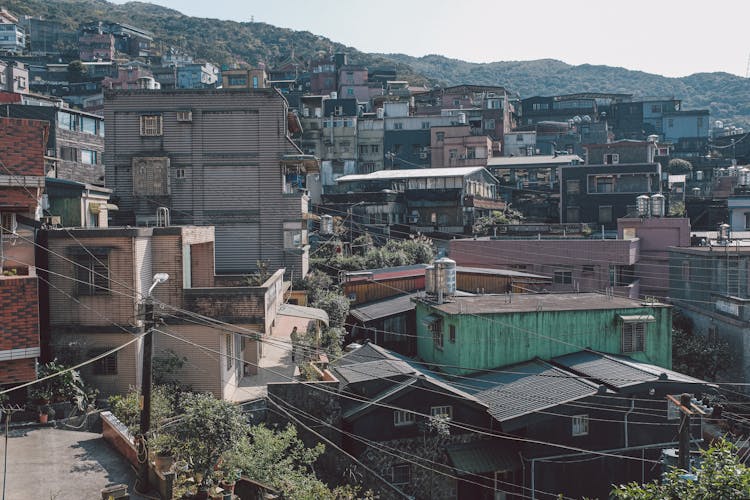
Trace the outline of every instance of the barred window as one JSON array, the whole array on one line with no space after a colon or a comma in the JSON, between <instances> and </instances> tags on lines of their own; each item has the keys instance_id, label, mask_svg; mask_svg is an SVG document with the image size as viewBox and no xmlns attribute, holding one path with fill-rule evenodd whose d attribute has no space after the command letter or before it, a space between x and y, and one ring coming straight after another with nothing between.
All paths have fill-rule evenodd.
<instances>
[{"instance_id":1,"label":"barred window","mask_svg":"<svg viewBox=\"0 0 750 500\"><path fill-rule=\"evenodd\" d=\"M582 415L572 416L572 436L581 436L588 435L589 431L589 416L586 414Z\"/></svg>"},{"instance_id":2,"label":"barred window","mask_svg":"<svg viewBox=\"0 0 750 500\"><path fill-rule=\"evenodd\" d=\"M141 115L140 118L140 136L161 136L163 132L162 125L162 115Z\"/></svg>"},{"instance_id":3,"label":"barred window","mask_svg":"<svg viewBox=\"0 0 750 500\"><path fill-rule=\"evenodd\" d=\"M645 350L645 346L647 329L647 323L643 322L624 322L622 325L622 353L628 353L641 352Z\"/></svg>"},{"instance_id":4,"label":"barred window","mask_svg":"<svg viewBox=\"0 0 750 500\"><path fill-rule=\"evenodd\" d=\"M394 419L394 426L403 426L413 424L415 421L415 414L411 412L402 410L395 410L393 415Z\"/></svg>"},{"instance_id":5,"label":"barred window","mask_svg":"<svg viewBox=\"0 0 750 500\"><path fill-rule=\"evenodd\" d=\"M76 258L75 263L77 290L78 295L104 295L109 294L110 282L107 255L81 255Z\"/></svg>"}]
</instances>

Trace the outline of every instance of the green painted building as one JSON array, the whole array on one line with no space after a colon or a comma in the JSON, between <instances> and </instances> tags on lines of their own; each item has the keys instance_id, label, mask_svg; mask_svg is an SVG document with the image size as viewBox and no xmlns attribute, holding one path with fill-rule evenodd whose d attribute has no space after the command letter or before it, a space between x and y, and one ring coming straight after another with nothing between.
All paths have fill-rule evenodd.
<instances>
[{"instance_id":1,"label":"green painted building","mask_svg":"<svg viewBox=\"0 0 750 500\"><path fill-rule=\"evenodd\" d=\"M637 360L671 369L672 327L671 306L594 293L552 294L487 295L453 298L441 305L424 297L416 301L418 357L428 363L438 365L445 373L462 375L522 362L538 357L547 360L587 348L611 354L625 355Z\"/></svg>"}]
</instances>

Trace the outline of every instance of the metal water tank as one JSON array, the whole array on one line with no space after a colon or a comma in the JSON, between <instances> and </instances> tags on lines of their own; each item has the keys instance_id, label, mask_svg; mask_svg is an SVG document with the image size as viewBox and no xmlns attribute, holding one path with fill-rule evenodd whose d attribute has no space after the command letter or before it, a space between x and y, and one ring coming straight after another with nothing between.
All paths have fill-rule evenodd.
<instances>
[{"instance_id":1,"label":"metal water tank","mask_svg":"<svg viewBox=\"0 0 750 500\"><path fill-rule=\"evenodd\" d=\"M329 235L333 234L333 217L330 215L322 215L320 222L320 235Z\"/></svg>"},{"instance_id":2,"label":"metal water tank","mask_svg":"<svg viewBox=\"0 0 750 500\"><path fill-rule=\"evenodd\" d=\"M425 290L427 294L435 295L437 291L435 284L436 280L435 279L435 266L427 266L425 269Z\"/></svg>"},{"instance_id":3,"label":"metal water tank","mask_svg":"<svg viewBox=\"0 0 750 500\"><path fill-rule=\"evenodd\" d=\"M725 223L723 223L719 225L718 237L718 241L722 242L726 242L729 241L730 237L730 225Z\"/></svg>"},{"instance_id":4,"label":"metal water tank","mask_svg":"<svg viewBox=\"0 0 750 500\"><path fill-rule=\"evenodd\" d=\"M739 185L744 186L750 186L750 170L746 168L742 167L739 167L738 169Z\"/></svg>"},{"instance_id":5,"label":"metal water tank","mask_svg":"<svg viewBox=\"0 0 750 500\"><path fill-rule=\"evenodd\" d=\"M445 257L435 260L436 284L436 292L442 292L443 296L454 296L456 291L456 263L454 260Z\"/></svg>"},{"instance_id":6,"label":"metal water tank","mask_svg":"<svg viewBox=\"0 0 750 500\"><path fill-rule=\"evenodd\" d=\"M641 195L636 198L636 205L639 218L640 217L648 217L650 212L650 197L647 195Z\"/></svg>"},{"instance_id":7,"label":"metal water tank","mask_svg":"<svg viewBox=\"0 0 750 500\"><path fill-rule=\"evenodd\" d=\"M651 215L654 217L663 217L665 212L665 198L661 193L657 193L651 196Z\"/></svg>"},{"instance_id":8,"label":"metal water tank","mask_svg":"<svg viewBox=\"0 0 750 500\"><path fill-rule=\"evenodd\" d=\"M384 108L381 107L376 109L376 115L377 119L383 119L384 117Z\"/></svg>"},{"instance_id":9,"label":"metal water tank","mask_svg":"<svg viewBox=\"0 0 750 500\"><path fill-rule=\"evenodd\" d=\"M466 114L464 113L458 113L457 118L458 116L458 123L461 124L465 124L467 123L466 118Z\"/></svg>"},{"instance_id":10,"label":"metal water tank","mask_svg":"<svg viewBox=\"0 0 750 500\"><path fill-rule=\"evenodd\" d=\"M692 188L692 193L694 197L699 197L701 194L701 188L697 187L693 187L695 188Z\"/></svg>"},{"instance_id":11,"label":"metal water tank","mask_svg":"<svg viewBox=\"0 0 750 500\"><path fill-rule=\"evenodd\" d=\"M703 179L703 171L700 170L695 172L695 179L698 181L702 181Z\"/></svg>"}]
</instances>

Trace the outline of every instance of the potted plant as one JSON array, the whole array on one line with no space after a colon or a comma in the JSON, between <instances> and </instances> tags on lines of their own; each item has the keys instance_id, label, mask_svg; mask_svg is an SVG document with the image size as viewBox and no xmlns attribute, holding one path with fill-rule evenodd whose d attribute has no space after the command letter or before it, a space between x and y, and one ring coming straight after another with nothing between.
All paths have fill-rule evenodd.
<instances>
[{"instance_id":1,"label":"potted plant","mask_svg":"<svg viewBox=\"0 0 750 500\"><path fill-rule=\"evenodd\" d=\"M168 434L161 433L157 433L147 442L152 453L152 458L157 469L162 472L169 471L174 463L173 451L174 447L173 437Z\"/></svg>"},{"instance_id":2,"label":"potted plant","mask_svg":"<svg viewBox=\"0 0 750 500\"><path fill-rule=\"evenodd\" d=\"M223 455L219 467L219 485L223 490L223 498L231 500L234 490L236 482L241 476L241 465L243 458L238 448L234 448Z\"/></svg>"},{"instance_id":3,"label":"potted plant","mask_svg":"<svg viewBox=\"0 0 750 500\"><path fill-rule=\"evenodd\" d=\"M48 404L43 404L39 406L39 423L47 423L50 416L54 417L54 409Z\"/></svg>"}]
</instances>

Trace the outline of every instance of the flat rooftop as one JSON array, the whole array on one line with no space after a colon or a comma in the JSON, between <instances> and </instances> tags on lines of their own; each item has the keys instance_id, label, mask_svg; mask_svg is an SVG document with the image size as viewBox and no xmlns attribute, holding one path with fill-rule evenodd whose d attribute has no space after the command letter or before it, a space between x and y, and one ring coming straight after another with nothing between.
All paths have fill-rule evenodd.
<instances>
[{"instance_id":1,"label":"flat rooftop","mask_svg":"<svg viewBox=\"0 0 750 500\"><path fill-rule=\"evenodd\" d=\"M436 309L448 314L494 314L541 311L607 310L612 309L641 308L653 305L643 301L620 297L609 297L603 294L593 293L552 293L548 294L514 294L486 295L467 297L454 297L451 302L446 302L440 305L426 302ZM653 307L670 307L660 303L654 303Z\"/></svg>"}]
</instances>

